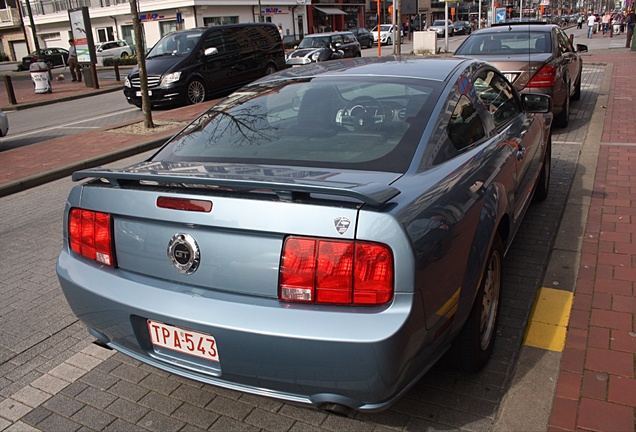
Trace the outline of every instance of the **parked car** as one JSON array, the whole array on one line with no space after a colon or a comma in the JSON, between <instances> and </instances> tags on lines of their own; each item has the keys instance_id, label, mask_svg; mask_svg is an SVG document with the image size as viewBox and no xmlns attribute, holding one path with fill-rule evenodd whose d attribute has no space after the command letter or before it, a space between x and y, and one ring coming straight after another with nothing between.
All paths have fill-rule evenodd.
<instances>
[{"instance_id":1,"label":"parked car","mask_svg":"<svg viewBox=\"0 0 636 432\"><path fill-rule=\"evenodd\" d=\"M276 25L269 23L246 23L195 28L169 33L159 40L148 53L145 61L148 83L150 103L154 106L201 103L212 95L225 95L237 88L258 78L286 68L284 48ZM130 104L141 107L142 102L138 67L134 67L124 80L124 94Z\"/></svg>"},{"instance_id":2,"label":"parked car","mask_svg":"<svg viewBox=\"0 0 636 432\"><path fill-rule=\"evenodd\" d=\"M287 65L294 66L345 58L361 57L361 48L360 44L352 32L331 32L306 35L300 43L293 51L287 54L286 59Z\"/></svg>"},{"instance_id":3,"label":"parked car","mask_svg":"<svg viewBox=\"0 0 636 432\"><path fill-rule=\"evenodd\" d=\"M427 27L429 31L434 31L437 33L437 37L445 37L446 31L446 27L448 27L448 35L449 37L453 36L454 32L453 24L451 20L445 20L434 20L431 26Z\"/></svg>"},{"instance_id":4,"label":"parked car","mask_svg":"<svg viewBox=\"0 0 636 432\"><path fill-rule=\"evenodd\" d=\"M575 49L565 32L557 25L544 23L523 23L518 25L507 23L502 26L495 26L479 30L468 36L455 52L455 55L482 59L490 62L502 71L519 93L542 93L552 97L556 126L568 126L570 112L570 101L579 99L581 95L581 77L583 61L579 54L588 50L587 45L577 44Z\"/></svg>"},{"instance_id":5,"label":"parked car","mask_svg":"<svg viewBox=\"0 0 636 432\"><path fill-rule=\"evenodd\" d=\"M472 27L470 22L466 21L455 21L453 24L453 35L467 35L471 34L472 30Z\"/></svg>"},{"instance_id":6,"label":"parked car","mask_svg":"<svg viewBox=\"0 0 636 432\"><path fill-rule=\"evenodd\" d=\"M67 65L68 59L68 50L61 48L56 48L46 48L40 49L40 52L34 51L27 56L23 57L20 66L20 70L29 70L30 64L36 62L43 62L47 64L50 69L57 67L63 67Z\"/></svg>"},{"instance_id":7,"label":"parked car","mask_svg":"<svg viewBox=\"0 0 636 432\"><path fill-rule=\"evenodd\" d=\"M103 65L104 60L108 58L121 58L126 57L133 54L131 47L123 40L116 41L103 42L97 45L96 46L96 52L97 62L99 65Z\"/></svg>"},{"instance_id":8,"label":"parked car","mask_svg":"<svg viewBox=\"0 0 636 432\"><path fill-rule=\"evenodd\" d=\"M380 27L380 43L382 44L391 45L393 42L394 35L397 31L400 35L400 42L403 43L404 39L404 35L402 31L397 29L397 25L385 24L381 24ZM378 44L378 28L376 25L371 31L374 40L374 44Z\"/></svg>"},{"instance_id":9,"label":"parked car","mask_svg":"<svg viewBox=\"0 0 636 432\"><path fill-rule=\"evenodd\" d=\"M365 28L353 28L353 29L348 30L352 32L362 47L366 47L370 48L373 47L374 41L373 36L370 31Z\"/></svg>"},{"instance_id":10,"label":"parked car","mask_svg":"<svg viewBox=\"0 0 636 432\"><path fill-rule=\"evenodd\" d=\"M0 111L0 137L3 137L7 135L9 128L8 118L5 112Z\"/></svg>"},{"instance_id":11,"label":"parked car","mask_svg":"<svg viewBox=\"0 0 636 432\"><path fill-rule=\"evenodd\" d=\"M71 189L64 212L63 248L57 263L57 275L70 307L100 343L168 372L217 386L342 413L386 408L422 377L445 352L461 370L476 371L487 362L496 340L504 258L532 198L543 199L548 193L551 147L550 98L544 95L519 95L495 67L479 60L450 58L371 57L322 63L287 70L251 83L213 106L144 162L122 169L93 169L73 173L74 181L89 180Z\"/></svg>"}]
</instances>

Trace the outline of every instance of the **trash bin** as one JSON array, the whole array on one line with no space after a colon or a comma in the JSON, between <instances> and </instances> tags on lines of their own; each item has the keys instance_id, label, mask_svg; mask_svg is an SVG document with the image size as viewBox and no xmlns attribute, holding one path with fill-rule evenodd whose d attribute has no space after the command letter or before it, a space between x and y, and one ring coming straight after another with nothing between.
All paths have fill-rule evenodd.
<instances>
[{"instance_id":1,"label":"trash bin","mask_svg":"<svg viewBox=\"0 0 636 432\"><path fill-rule=\"evenodd\" d=\"M30 69L31 78L34 84L34 90L36 94L52 93L51 81L49 73L49 69L48 65L44 62L35 62L30 64L29 71Z\"/></svg>"},{"instance_id":2,"label":"trash bin","mask_svg":"<svg viewBox=\"0 0 636 432\"><path fill-rule=\"evenodd\" d=\"M90 67L83 66L81 69L82 73L83 80L85 84L86 87L93 88L93 78Z\"/></svg>"}]
</instances>

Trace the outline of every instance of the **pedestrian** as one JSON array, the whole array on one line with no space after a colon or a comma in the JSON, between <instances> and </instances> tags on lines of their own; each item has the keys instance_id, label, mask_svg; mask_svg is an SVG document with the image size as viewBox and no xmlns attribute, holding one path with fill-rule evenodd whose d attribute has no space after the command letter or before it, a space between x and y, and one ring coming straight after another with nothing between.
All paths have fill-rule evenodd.
<instances>
[{"instance_id":1,"label":"pedestrian","mask_svg":"<svg viewBox=\"0 0 636 432\"><path fill-rule=\"evenodd\" d=\"M577 29L582 29L583 19L582 15L581 17L580 15L577 20Z\"/></svg>"},{"instance_id":2,"label":"pedestrian","mask_svg":"<svg viewBox=\"0 0 636 432\"><path fill-rule=\"evenodd\" d=\"M284 39L284 35L283 30L281 25L278 25L278 30L282 41Z\"/></svg>"},{"instance_id":3,"label":"pedestrian","mask_svg":"<svg viewBox=\"0 0 636 432\"><path fill-rule=\"evenodd\" d=\"M602 18L602 32L604 38L605 36L607 31L610 30L610 26L611 16L609 12L606 12L604 16Z\"/></svg>"},{"instance_id":4,"label":"pedestrian","mask_svg":"<svg viewBox=\"0 0 636 432\"><path fill-rule=\"evenodd\" d=\"M590 38L592 38L593 37L593 33L595 21L596 19L594 14L590 14L587 20L588 29L588 33L587 37Z\"/></svg>"},{"instance_id":5,"label":"pedestrian","mask_svg":"<svg viewBox=\"0 0 636 432\"><path fill-rule=\"evenodd\" d=\"M405 22L404 27L404 34L405 38L409 39L410 41L410 28L409 21L408 18Z\"/></svg>"},{"instance_id":6,"label":"pedestrian","mask_svg":"<svg viewBox=\"0 0 636 432\"><path fill-rule=\"evenodd\" d=\"M68 64L72 78L72 82L81 82L82 78L81 69L78 60L76 48L74 39L69 39L69 43L70 47L69 46Z\"/></svg>"}]
</instances>

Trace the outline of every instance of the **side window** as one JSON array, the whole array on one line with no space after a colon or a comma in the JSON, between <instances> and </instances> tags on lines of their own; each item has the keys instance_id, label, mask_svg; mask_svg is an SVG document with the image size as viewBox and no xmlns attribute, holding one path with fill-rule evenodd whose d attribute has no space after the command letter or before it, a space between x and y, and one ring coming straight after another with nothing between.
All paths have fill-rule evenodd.
<instances>
[{"instance_id":1,"label":"side window","mask_svg":"<svg viewBox=\"0 0 636 432\"><path fill-rule=\"evenodd\" d=\"M351 43L355 41L355 37L350 33L348 33L344 35L344 42L347 43Z\"/></svg>"},{"instance_id":2,"label":"side window","mask_svg":"<svg viewBox=\"0 0 636 432\"><path fill-rule=\"evenodd\" d=\"M518 115L521 111L519 103L511 86L501 75L491 70L487 70L480 73L474 81L474 87L478 96L497 127L507 122Z\"/></svg>"},{"instance_id":3,"label":"side window","mask_svg":"<svg viewBox=\"0 0 636 432\"><path fill-rule=\"evenodd\" d=\"M232 34L234 32L226 31L223 38L224 40L224 44L225 52L235 52L240 50L240 45L237 41Z\"/></svg>"},{"instance_id":4,"label":"side window","mask_svg":"<svg viewBox=\"0 0 636 432\"><path fill-rule=\"evenodd\" d=\"M343 39L341 35L336 35L332 37L332 44L335 46L336 43L343 43Z\"/></svg>"},{"instance_id":5,"label":"side window","mask_svg":"<svg viewBox=\"0 0 636 432\"><path fill-rule=\"evenodd\" d=\"M570 42L568 38L563 31L557 29L558 44L562 52L571 52L574 50L573 49Z\"/></svg>"},{"instance_id":6,"label":"side window","mask_svg":"<svg viewBox=\"0 0 636 432\"><path fill-rule=\"evenodd\" d=\"M225 49L223 40L223 36L221 31L213 31L208 34L205 38L203 44L203 48L204 50L208 48L214 47L218 49L219 54L225 53Z\"/></svg>"},{"instance_id":7,"label":"side window","mask_svg":"<svg viewBox=\"0 0 636 432\"><path fill-rule=\"evenodd\" d=\"M477 111L470 100L466 95L462 95L459 100L452 114L448 127L448 135L452 143L457 150L462 150L483 138L485 135L485 129Z\"/></svg>"}]
</instances>

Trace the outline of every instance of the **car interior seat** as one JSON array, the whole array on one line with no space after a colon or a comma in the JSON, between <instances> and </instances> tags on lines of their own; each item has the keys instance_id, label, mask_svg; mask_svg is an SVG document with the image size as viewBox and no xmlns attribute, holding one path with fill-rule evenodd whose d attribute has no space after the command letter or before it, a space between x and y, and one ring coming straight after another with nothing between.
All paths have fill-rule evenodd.
<instances>
[{"instance_id":1,"label":"car interior seat","mask_svg":"<svg viewBox=\"0 0 636 432\"><path fill-rule=\"evenodd\" d=\"M497 53L501 51L502 49L502 45L500 40L498 39L488 39L490 40L485 40L482 46L482 52L485 53Z\"/></svg>"},{"instance_id":2,"label":"car interior seat","mask_svg":"<svg viewBox=\"0 0 636 432\"><path fill-rule=\"evenodd\" d=\"M300 104L297 117L297 124L293 132L296 134L306 134L310 136L334 136L338 131L336 123L336 115L341 105L340 98L336 89L332 87L328 87L313 88L309 89L304 95Z\"/></svg>"}]
</instances>

